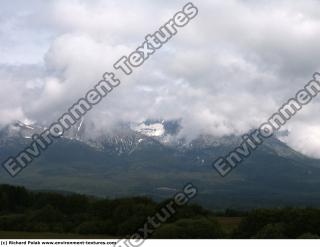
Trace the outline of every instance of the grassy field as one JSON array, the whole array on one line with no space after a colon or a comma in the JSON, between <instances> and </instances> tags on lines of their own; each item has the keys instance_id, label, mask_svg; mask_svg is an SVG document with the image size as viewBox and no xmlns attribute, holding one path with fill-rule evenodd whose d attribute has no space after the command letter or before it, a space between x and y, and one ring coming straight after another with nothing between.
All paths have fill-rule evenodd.
<instances>
[{"instance_id":1,"label":"grassy field","mask_svg":"<svg viewBox=\"0 0 320 247\"><path fill-rule=\"evenodd\" d=\"M225 231L225 232L229 233L233 231L240 223L242 219L242 217L215 217L215 218L221 225Z\"/></svg>"},{"instance_id":2,"label":"grassy field","mask_svg":"<svg viewBox=\"0 0 320 247\"><path fill-rule=\"evenodd\" d=\"M103 235L89 235L69 234L57 233L35 232L26 232L6 231L0 231L0 239L114 239L118 237L115 237ZM240 224L242 217L214 217L214 219L218 221L221 225L226 233L230 233Z\"/></svg>"}]
</instances>

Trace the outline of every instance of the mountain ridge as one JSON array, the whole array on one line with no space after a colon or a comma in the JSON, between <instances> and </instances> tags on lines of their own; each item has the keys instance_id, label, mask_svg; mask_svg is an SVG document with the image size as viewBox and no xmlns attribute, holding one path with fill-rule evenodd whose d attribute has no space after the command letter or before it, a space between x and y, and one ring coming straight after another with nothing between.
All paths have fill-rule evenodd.
<instances>
[{"instance_id":1,"label":"mountain ridge","mask_svg":"<svg viewBox=\"0 0 320 247\"><path fill-rule=\"evenodd\" d=\"M59 190L90 194L99 196L120 197L132 195L146 195L161 200L187 182L193 182L199 186L199 192L198 202L207 207L255 207L263 204L278 205L320 205L319 179L320 173L320 164L319 160L307 157L293 150L275 136L268 139L255 151L249 159L242 163L227 178L221 178L211 166L215 158L228 153L242 140L240 136L233 135L220 137L215 137L211 135L201 135L191 141L187 141L178 135L180 126L178 122L160 121L155 120L138 125L123 124L110 135L101 135L95 138L85 136L85 122L71 130L63 137L59 139L34 162L15 178L10 178L3 170L0 175L1 181L13 184L23 185L31 189ZM8 126L0 131L0 156L2 160L20 151L31 142L31 135L45 129L38 125L26 125L22 123L16 123L13 127ZM170 188L170 190L164 190L160 188Z\"/></svg>"}]
</instances>

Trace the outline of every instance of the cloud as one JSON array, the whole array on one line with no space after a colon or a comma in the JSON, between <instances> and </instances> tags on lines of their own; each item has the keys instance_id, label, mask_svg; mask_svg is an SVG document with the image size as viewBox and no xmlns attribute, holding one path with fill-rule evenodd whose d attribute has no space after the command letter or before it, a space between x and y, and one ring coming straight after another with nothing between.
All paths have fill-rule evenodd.
<instances>
[{"instance_id":1,"label":"cloud","mask_svg":"<svg viewBox=\"0 0 320 247\"><path fill-rule=\"evenodd\" d=\"M193 2L199 9L199 15L187 26L179 30L178 34L129 77L121 77L122 85L118 88L91 112L87 120L98 129L108 128L119 121L141 121L148 118L182 119L183 129L181 134L191 138L201 133L209 133L219 135L244 132L258 126L309 81L313 72L320 70L318 37L320 33L320 17L317 12L320 6L320 2L309 0L301 2L283 1L259 1L243 0L219 1L199 0ZM137 47L148 33L153 33L185 5L184 1L165 1L161 2L139 1L29 1L27 5L17 0L6 3L1 11L0 34L0 45L3 55L0 59L0 69L1 95L0 107L1 125L16 119L26 118L41 122L48 123L54 120L101 78L104 71L112 71L112 64L123 55L127 55ZM319 106L319 100L315 101L283 128L291 131L286 141L290 146L309 155L320 157L316 151L320 146L316 137L320 132L319 117L316 113ZM305 146L302 140L308 140Z\"/></svg>"}]
</instances>

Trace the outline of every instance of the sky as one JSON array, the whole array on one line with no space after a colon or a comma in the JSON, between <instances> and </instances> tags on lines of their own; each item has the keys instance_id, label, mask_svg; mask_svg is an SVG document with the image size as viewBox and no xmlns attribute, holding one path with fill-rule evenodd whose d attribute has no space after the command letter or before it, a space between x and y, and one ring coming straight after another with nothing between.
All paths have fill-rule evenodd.
<instances>
[{"instance_id":1,"label":"sky","mask_svg":"<svg viewBox=\"0 0 320 247\"><path fill-rule=\"evenodd\" d=\"M121 121L140 122L146 119L182 119L182 136L193 138L200 134L210 134L218 136L233 134L242 134L264 122L313 77L313 73L320 70L320 14L320 0L295 1L213 0L196 0L192 2L199 10L198 16L185 27L179 29L178 34L159 50L130 76L120 76L122 84L90 112L85 120L93 125L92 131L110 129ZM72 0L68 1L11 0L2 1L0 11L0 127L18 120L36 122L48 125L55 120L89 89L99 81L103 73L114 71L113 65L119 58L132 52L143 42L146 35L153 33L185 5L186 1L114 0ZM290 134L282 139L291 147L309 156L320 158L319 99L315 99L283 127Z\"/></svg>"}]
</instances>

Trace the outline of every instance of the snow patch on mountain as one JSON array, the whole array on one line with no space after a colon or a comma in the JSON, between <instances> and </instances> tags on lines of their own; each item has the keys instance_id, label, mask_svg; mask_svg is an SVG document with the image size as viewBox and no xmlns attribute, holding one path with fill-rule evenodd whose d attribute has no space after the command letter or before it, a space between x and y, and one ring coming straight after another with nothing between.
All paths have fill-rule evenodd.
<instances>
[{"instance_id":1,"label":"snow patch on mountain","mask_svg":"<svg viewBox=\"0 0 320 247\"><path fill-rule=\"evenodd\" d=\"M151 137L159 137L164 135L165 131L165 129L162 122L161 123L145 124L146 123L132 124L131 126L132 130L133 130L144 135Z\"/></svg>"}]
</instances>

